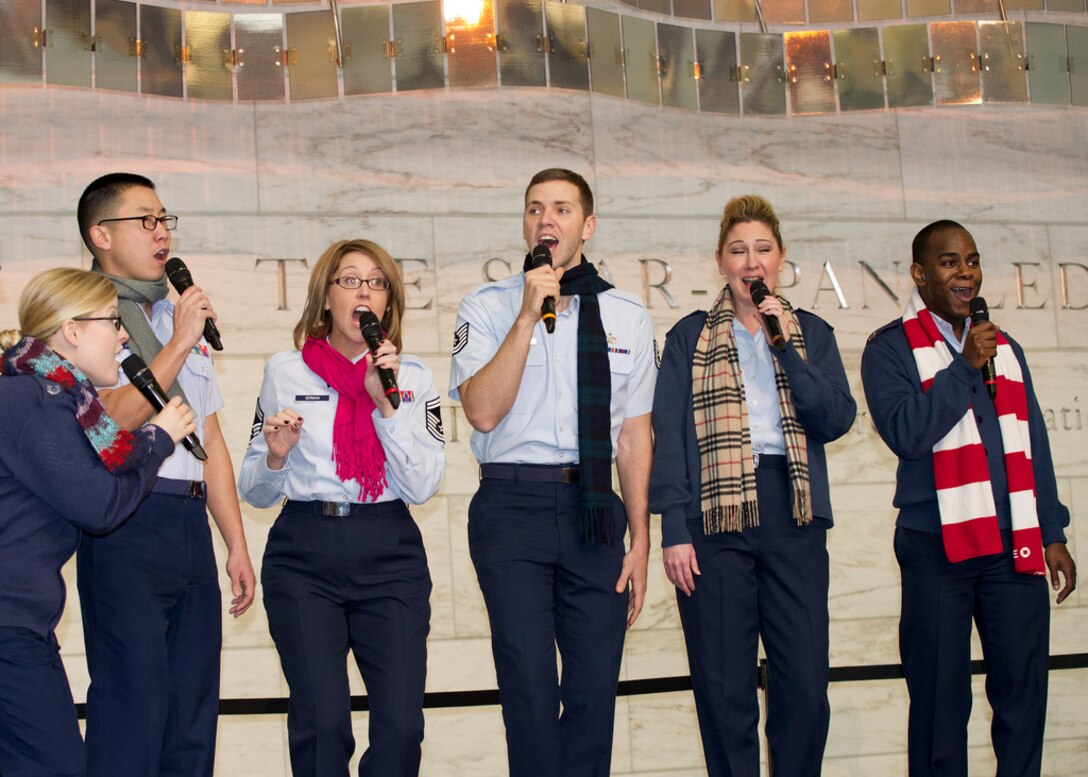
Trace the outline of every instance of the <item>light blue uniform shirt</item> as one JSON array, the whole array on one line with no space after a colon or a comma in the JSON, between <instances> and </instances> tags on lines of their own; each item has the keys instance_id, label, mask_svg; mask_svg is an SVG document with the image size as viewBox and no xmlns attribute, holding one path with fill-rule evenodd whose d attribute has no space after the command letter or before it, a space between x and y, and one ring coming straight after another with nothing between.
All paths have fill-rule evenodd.
<instances>
[{"instance_id":1,"label":"light blue uniform shirt","mask_svg":"<svg viewBox=\"0 0 1088 777\"><path fill-rule=\"evenodd\" d=\"M785 455L785 446L775 378L774 357L771 353L762 328L751 334L738 318L734 318L732 326L743 378L753 454Z\"/></svg>"},{"instance_id":2,"label":"light blue uniform shirt","mask_svg":"<svg viewBox=\"0 0 1088 777\"><path fill-rule=\"evenodd\" d=\"M255 507L270 507L284 497L294 500L360 503L359 484L354 479L343 483L336 474L336 464L332 457L334 421L339 399L338 393L304 363L300 351L289 351L276 354L267 361L248 448L242 462L238 483L240 496ZM422 504L439 490L444 474L445 456L438 396L431 371L419 358L402 353L397 381L402 403L388 420L375 409L371 417L385 454L387 489L371 502L385 502L401 499L410 504ZM267 465L267 443L262 431L265 420L286 407L292 409L304 419L301 436L280 470L270 470Z\"/></svg>"},{"instance_id":3,"label":"light blue uniform shirt","mask_svg":"<svg viewBox=\"0 0 1088 777\"><path fill-rule=\"evenodd\" d=\"M554 333L548 334L543 323L538 322L533 332L519 391L510 411L490 433L473 432L470 446L480 463L502 462L565 465L579 462L577 404L577 331L580 300L574 296L569 307L558 314ZM613 289L597 295L609 350L611 377L611 439L613 460L623 420L651 413L657 371L652 322L644 306L635 296ZM459 386L493 359L520 312L524 288L524 273L518 273L509 278L473 289L461 302L456 323L448 396L460 401Z\"/></svg>"}]
</instances>

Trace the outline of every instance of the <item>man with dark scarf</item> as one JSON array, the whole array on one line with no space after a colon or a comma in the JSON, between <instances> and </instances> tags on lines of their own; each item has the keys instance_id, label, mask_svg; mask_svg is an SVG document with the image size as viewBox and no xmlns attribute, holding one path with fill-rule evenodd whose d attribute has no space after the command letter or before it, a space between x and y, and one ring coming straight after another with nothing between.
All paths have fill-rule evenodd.
<instances>
[{"instance_id":1,"label":"man with dark scarf","mask_svg":"<svg viewBox=\"0 0 1088 777\"><path fill-rule=\"evenodd\" d=\"M474 289L461 303L455 329L450 389L474 429L471 446L480 463L481 484L469 508L469 548L488 610L507 741L510 774L517 777L605 777L610 771L615 698L625 633L641 611L645 593L648 546L648 481L652 452L650 417L656 373L652 321L638 298L611 288L581 251L596 229L592 194L584 178L570 170L546 169L533 177L526 191L522 234L529 250L523 273ZM542 322L542 305L549 296L556 302L554 333ZM553 264L533 267L531 256L539 245L548 246ZM616 462L623 501L612 490L611 463ZM562 681L556 673L556 645L562 659ZM630 528L630 550L624 554L623 536Z\"/></svg>"},{"instance_id":2,"label":"man with dark scarf","mask_svg":"<svg viewBox=\"0 0 1088 777\"><path fill-rule=\"evenodd\" d=\"M206 509L210 510L229 552L226 566L232 589L231 615L240 616L254 600L255 580L243 530L232 464L216 415L223 404L203 334L205 319L215 317L207 294L193 285L171 305L164 268L177 218L167 214L150 179L127 173L111 173L89 184L78 205L79 231L94 259L93 270L107 276L118 289L119 314L130 338L120 358L137 353L172 396L181 395L193 410L197 431L209 458L203 463L181 447L161 466L155 486L129 522L106 537L85 537L78 552L78 583L91 685L87 693L87 733L88 777L156 777L161 774L212 777L218 710L222 603ZM135 429L149 418L153 408L134 387L126 383L101 393L109 414L125 428Z\"/></svg>"}]
</instances>

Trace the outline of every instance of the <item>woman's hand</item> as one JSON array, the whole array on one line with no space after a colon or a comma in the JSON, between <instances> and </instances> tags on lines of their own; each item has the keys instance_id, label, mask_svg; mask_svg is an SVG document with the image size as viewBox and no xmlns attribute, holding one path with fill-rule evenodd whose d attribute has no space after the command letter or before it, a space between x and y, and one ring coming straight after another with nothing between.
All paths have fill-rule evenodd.
<instances>
[{"instance_id":1,"label":"woman's hand","mask_svg":"<svg viewBox=\"0 0 1088 777\"><path fill-rule=\"evenodd\" d=\"M400 358L394 345L388 340L383 340L375 356L369 353L365 357L368 362L367 372L365 378L365 387L383 418L388 418L392 416L395 410L387 398L378 373L378 366L392 370L396 378L399 374Z\"/></svg>"},{"instance_id":2,"label":"woman's hand","mask_svg":"<svg viewBox=\"0 0 1088 777\"><path fill-rule=\"evenodd\" d=\"M763 301L757 308L762 315L776 318L779 322L779 326L785 341L789 341L791 336L788 317L787 317L781 300L773 294L768 294ZM765 337L769 345L773 345L768 327L764 324L763 329Z\"/></svg>"},{"instance_id":3,"label":"woman's hand","mask_svg":"<svg viewBox=\"0 0 1088 777\"><path fill-rule=\"evenodd\" d=\"M695 588L695 578L700 572L692 543L687 543L667 547L663 549L663 562L666 575L669 581L686 595L690 597Z\"/></svg>"},{"instance_id":4,"label":"woman's hand","mask_svg":"<svg viewBox=\"0 0 1088 777\"><path fill-rule=\"evenodd\" d=\"M288 454L299 440L304 419L290 408L285 408L266 420L263 430L264 437L268 446L267 465L270 470L277 470L281 469Z\"/></svg>"},{"instance_id":5,"label":"woman's hand","mask_svg":"<svg viewBox=\"0 0 1088 777\"><path fill-rule=\"evenodd\" d=\"M181 397L174 397L169 402L160 412L150 419L149 423L159 427L170 436L175 444L179 442L185 437L195 431L195 426L193 414L190 408L182 402Z\"/></svg>"}]
</instances>

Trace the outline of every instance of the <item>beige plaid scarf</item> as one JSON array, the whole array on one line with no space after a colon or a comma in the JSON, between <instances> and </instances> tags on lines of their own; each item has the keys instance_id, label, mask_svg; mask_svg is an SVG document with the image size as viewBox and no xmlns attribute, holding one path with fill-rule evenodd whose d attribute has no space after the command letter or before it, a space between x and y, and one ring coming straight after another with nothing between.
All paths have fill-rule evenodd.
<instances>
[{"instance_id":1,"label":"beige plaid scarf","mask_svg":"<svg viewBox=\"0 0 1088 777\"><path fill-rule=\"evenodd\" d=\"M697 343L692 365L692 380L696 435L699 443L702 479L701 504L705 533L736 532L759 524L755 471L743 378L733 331L734 310L730 291L727 285L716 300ZM793 516L798 525L810 523L812 518L806 435L794 409L788 379L779 362L774 360L775 376L791 486L793 490ZM803 360L807 358L802 332L790 303L778 294L788 317L791 341Z\"/></svg>"}]
</instances>

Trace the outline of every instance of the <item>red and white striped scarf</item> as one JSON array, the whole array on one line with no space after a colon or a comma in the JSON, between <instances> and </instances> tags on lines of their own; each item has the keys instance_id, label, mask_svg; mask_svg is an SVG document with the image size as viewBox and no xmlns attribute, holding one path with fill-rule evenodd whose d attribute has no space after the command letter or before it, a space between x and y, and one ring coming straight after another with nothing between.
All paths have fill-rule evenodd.
<instances>
[{"instance_id":1,"label":"red and white striped scarf","mask_svg":"<svg viewBox=\"0 0 1088 777\"><path fill-rule=\"evenodd\" d=\"M1002 547L986 455L970 405L963 417L933 448L933 465L944 548L950 562L1001 553ZM1011 512L1013 557L1016 571L1027 574L1045 575L1042 542L1037 513L1028 421L1027 399L1020 365L1006 338L999 330L996 358L997 392L994 403L1005 454L1005 464ZM903 327L914 356L924 392L930 390L936 373L952 363L952 353L916 288L903 317Z\"/></svg>"}]
</instances>

